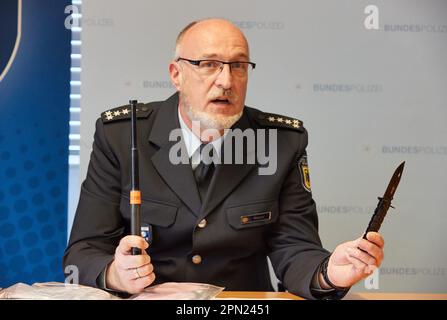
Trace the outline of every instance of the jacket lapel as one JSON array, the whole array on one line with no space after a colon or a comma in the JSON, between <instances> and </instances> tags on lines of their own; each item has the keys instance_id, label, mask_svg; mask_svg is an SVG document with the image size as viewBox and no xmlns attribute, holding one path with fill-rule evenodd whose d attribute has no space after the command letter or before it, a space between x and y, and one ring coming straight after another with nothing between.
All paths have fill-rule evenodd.
<instances>
[{"instance_id":1,"label":"jacket lapel","mask_svg":"<svg viewBox=\"0 0 447 320\"><path fill-rule=\"evenodd\" d=\"M172 130L180 128L178 116L178 94L173 94L168 100L164 101L156 116L152 129L149 136L149 141L160 147L159 150L151 158L153 165L162 178L178 196L190 209L194 215L199 216L201 207L201 203L195 180L190 163L173 165L169 158L170 149L178 142L169 140L169 136Z\"/></svg>"}]
</instances>

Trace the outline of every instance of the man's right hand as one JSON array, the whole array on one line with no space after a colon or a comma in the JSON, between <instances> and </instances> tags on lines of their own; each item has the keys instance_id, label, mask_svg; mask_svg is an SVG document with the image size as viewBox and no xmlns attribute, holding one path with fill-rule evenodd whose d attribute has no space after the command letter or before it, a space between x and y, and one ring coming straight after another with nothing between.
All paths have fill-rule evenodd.
<instances>
[{"instance_id":1,"label":"man's right hand","mask_svg":"<svg viewBox=\"0 0 447 320\"><path fill-rule=\"evenodd\" d=\"M143 237L136 236L127 236L122 238L117 248L116 248L114 261L110 264L106 272L106 284L107 288L132 294L140 293L148 286L154 282L155 278L154 270L150 257L145 250L148 248L148 244ZM142 254L133 256L131 253L131 247L136 247L141 249Z\"/></svg>"}]
</instances>

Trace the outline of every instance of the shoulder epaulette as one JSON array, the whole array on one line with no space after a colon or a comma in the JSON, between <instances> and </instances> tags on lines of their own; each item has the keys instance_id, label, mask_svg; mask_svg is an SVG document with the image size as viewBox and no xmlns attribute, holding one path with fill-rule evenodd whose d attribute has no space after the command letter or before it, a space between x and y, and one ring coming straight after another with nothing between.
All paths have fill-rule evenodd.
<instances>
[{"instance_id":1,"label":"shoulder epaulette","mask_svg":"<svg viewBox=\"0 0 447 320\"><path fill-rule=\"evenodd\" d=\"M256 120L260 125L272 127L276 127L290 129L298 131L303 131L303 121L293 118L281 115L261 112L256 115Z\"/></svg>"},{"instance_id":2,"label":"shoulder epaulette","mask_svg":"<svg viewBox=\"0 0 447 320\"><path fill-rule=\"evenodd\" d=\"M101 113L101 118L103 122L103 123L107 123L112 122L117 120L130 119L131 115L131 109L129 105L125 105L116 108L105 111L106 112ZM147 118L150 114L152 111L152 109L146 106L142 103L138 103L136 108L137 114L137 118Z\"/></svg>"}]
</instances>

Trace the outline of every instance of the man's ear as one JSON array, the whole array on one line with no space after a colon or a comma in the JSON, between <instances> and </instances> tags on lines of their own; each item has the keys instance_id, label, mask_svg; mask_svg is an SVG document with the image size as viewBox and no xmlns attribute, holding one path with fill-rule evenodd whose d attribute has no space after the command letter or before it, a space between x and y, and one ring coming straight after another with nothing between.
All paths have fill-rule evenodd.
<instances>
[{"instance_id":1,"label":"man's ear","mask_svg":"<svg viewBox=\"0 0 447 320\"><path fill-rule=\"evenodd\" d=\"M169 65L169 72L171 81L174 86L177 90L178 91L180 91L182 83L182 78L181 71L180 67L178 63L174 61L172 61Z\"/></svg>"}]
</instances>

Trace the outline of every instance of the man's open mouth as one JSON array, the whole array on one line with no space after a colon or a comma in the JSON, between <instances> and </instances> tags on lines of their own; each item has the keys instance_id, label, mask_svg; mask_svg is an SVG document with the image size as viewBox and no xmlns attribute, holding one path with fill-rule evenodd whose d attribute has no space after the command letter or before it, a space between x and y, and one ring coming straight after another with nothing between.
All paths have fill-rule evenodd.
<instances>
[{"instance_id":1,"label":"man's open mouth","mask_svg":"<svg viewBox=\"0 0 447 320\"><path fill-rule=\"evenodd\" d=\"M224 98L217 98L219 99L215 99L211 100L211 102L217 104L226 105L230 104L230 101L228 99Z\"/></svg>"}]
</instances>

